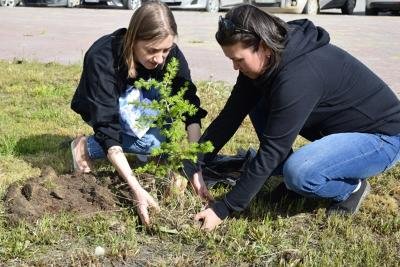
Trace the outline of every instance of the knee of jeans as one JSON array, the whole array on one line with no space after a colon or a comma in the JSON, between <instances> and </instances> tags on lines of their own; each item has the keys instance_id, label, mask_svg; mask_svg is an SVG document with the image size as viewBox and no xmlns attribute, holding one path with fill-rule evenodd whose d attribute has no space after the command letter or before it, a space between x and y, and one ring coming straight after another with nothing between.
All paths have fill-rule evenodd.
<instances>
[{"instance_id":1,"label":"knee of jeans","mask_svg":"<svg viewBox=\"0 0 400 267\"><path fill-rule=\"evenodd\" d=\"M300 193L311 193L317 190L322 184L325 179L321 173L315 165L309 162L305 161L301 163L289 160L285 164L283 169L284 183L288 189Z\"/></svg>"}]
</instances>

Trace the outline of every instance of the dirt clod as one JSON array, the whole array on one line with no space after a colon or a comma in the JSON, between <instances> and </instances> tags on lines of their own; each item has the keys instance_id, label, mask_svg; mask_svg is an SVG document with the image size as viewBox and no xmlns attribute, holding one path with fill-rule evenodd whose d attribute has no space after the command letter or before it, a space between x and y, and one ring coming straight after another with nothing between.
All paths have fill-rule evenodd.
<instances>
[{"instance_id":1,"label":"dirt clod","mask_svg":"<svg viewBox=\"0 0 400 267\"><path fill-rule=\"evenodd\" d=\"M80 215L89 216L99 211L109 211L118 210L121 200L117 195L122 195L128 198L129 192L123 190L127 189L116 175L110 175L103 180L109 181L108 183L100 182L93 174L81 174L83 175L68 174L57 176L54 170L48 167L44 169L39 177L33 177L29 179L23 184L14 183L8 189L4 198L7 219L11 224L15 224L22 220L29 222L34 222L45 214L56 214L62 212L71 212ZM114 193L115 188L119 188L119 192Z\"/></svg>"}]
</instances>

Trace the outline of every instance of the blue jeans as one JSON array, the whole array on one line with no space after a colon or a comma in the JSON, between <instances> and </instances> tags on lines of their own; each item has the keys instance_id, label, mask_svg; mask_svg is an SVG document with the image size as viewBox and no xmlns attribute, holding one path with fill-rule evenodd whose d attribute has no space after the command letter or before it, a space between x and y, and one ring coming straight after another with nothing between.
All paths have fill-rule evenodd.
<instances>
[{"instance_id":1,"label":"blue jeans","mask_svg":"<svg viewBox=\"0 0 400 267\"><path fill-rule=\"evenodd\" d=\"M351 132L347 133L342 133L332 134L305 145L290 155L282 165L273 172L282 175L287 188L300 194L307 197L330 199L334 201L342 201L347 199L357 186L360 180L365 179L379 174L393 167L400 160L400 135L390 136L379 134L375 134ZM259 137L264 125L262 115L256 108L250 114L250 118Z\"/></svg>"},{"instance_id":2,"label":"blue jeans","mask_svg":"<svg viewBox=\"0 0 400 267\"><path fill-rule=\"evenodd\" d=\"M143 155L149 155L154 148L158 148L165 139L165 137L161 135L159 128L150 128L144 136L140 139L134 136L129 135L122 133L122 148L125 153L131 153ZM107 158L102 148L99 144L95 139L94 136L89 136L87 140L87 147L90 160L91 159L100 159Z\"/></svg>"}]
</instances>

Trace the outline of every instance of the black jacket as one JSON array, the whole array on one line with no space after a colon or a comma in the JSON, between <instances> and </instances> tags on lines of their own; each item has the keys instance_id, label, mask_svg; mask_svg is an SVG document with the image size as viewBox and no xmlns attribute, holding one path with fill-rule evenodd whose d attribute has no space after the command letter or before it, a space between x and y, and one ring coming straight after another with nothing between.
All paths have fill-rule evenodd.
<instances>
[{"instance_id":1,"label":"black jacket","mask_svg":"<svg viewBox=\"0 0 400 267\"><path fill-rule=\"evenodd\" d=\"M73 97L71 104L71 108L81 116L83 120L93 127L96 139L102 147L105 152L112 146L116 145L121 146L121 130L119 112L119 104L118 100L122 92L126 89L128 84L133 84L135 80L140 78L154 78L161 81L163 77L165 68L159 67L154 70L147 70L143 66L139 66L137 70L138 76L133 80L127 78L128 74L126 65L123 61L122 54L122 47L123 37L127 29L119 29L113 33L102 37L95 42L89 49L85 55L82 75L77 89ZM188 81L188 89L185 93L185 99L197 107L198 111L194 116L186 116L186 126L196 122L200 124L200 120L206 116L207 112L200 107L200 101L196 94L196 87L191 80L189 67L182 53L176 45L167 56L166 63L173 57L177 58L180 65L178 73L176 77L173 81L172 90L173 95Z\"/></svg>"},{"instance_id":2,"label":"black jacket","mask_svg":"<svg viewBox=\"0 0 400 267\"><path fill-rule=\"evenodd\" d=\"M265 113L266 126L261 137L258 153L236 184L223 200L215 203L212 208L221 219L227 217L230 211L240 211L247 207L252 198L256 195L276 167L286 159L298 134L311 141L330 134L348 132L380 133L390 135L400 134L400 104L396 96L387 85L362 63L343 50L329 43L330 38L326 31L307 20L289 21L289 30L281 62L277 69L271 73L266 73L254 81L240 73L232 92L225 106L219 115L210 125L203 135L201 141L211 140L215 148L213 152L205 156L205 161L212 159L234 134L247 114L252 110L262 97L265 101Z\"/></svg>"}]
</instances>

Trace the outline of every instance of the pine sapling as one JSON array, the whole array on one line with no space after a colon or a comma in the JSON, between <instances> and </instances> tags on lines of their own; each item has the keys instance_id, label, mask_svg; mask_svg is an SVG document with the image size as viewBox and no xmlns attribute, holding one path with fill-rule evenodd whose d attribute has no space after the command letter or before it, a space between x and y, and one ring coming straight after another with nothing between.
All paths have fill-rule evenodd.
<instances>
[{"instance_id":1,"label":"pine sapling","mask_svg":"<svg viewBox=\"0 0 400 267\"><path fill-rule=\"evenodd\" d=\"M161 143L160 147L153 150L151 154L155 159L163 159L156 161L149 161L143 166L134 169L136 174L147 173L152 174L157 178L171 177L173 173L178 173L183 166L183 160L188 160L194 163L197 161L197 155L200 153L206 153L212 151L213 147L211 142L200 143L192 143L188 142L184 121L185 115L195 115L197 108L184 99L184 95L187 90L187 83L174 95L171 94L173 81L176 76L179 69L179 62L175 57L166 65L166 72L161 82L154 79L145 80L140 79L134 83L135 87L139 89L149 90L153 88L159 91L160 96L160 100L154 100L150 103L135 102L134 104L142 108L154 110L153 114L143 116L140 120L140 124L161 129L161 134L167 139Z\"/></svg>"}]
</instances>

